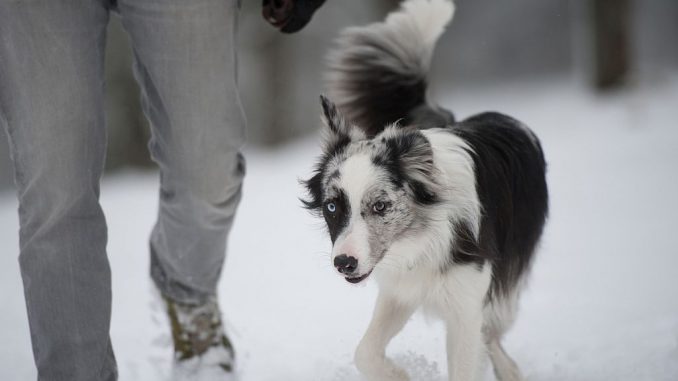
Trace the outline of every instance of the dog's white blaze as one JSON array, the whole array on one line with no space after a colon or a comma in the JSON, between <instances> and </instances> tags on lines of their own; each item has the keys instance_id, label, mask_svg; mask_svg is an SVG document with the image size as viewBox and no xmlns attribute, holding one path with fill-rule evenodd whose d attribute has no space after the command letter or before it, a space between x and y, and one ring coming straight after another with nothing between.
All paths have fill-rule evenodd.
<instances>
[{"instance_id":1,"label":"dog's white blaze","mask_svg":"<svg viewBox=\"0 0 678 381\"><path fill-rule=\"evenodd\" d=\"M369 154L365 153L351 156L342 164L339 170L341 174L340 185L346 194L351 210L351 214L347 228L338 237L333 250L333 257L343 254L356 257L359 266L356 273L361 275L371 268L371 264L368 266L369 254L368 228L364 220L360 215L362 198L373 182L377 174L374 166L371 161Z\"/></svg>"},{"instance_id":2,"label":"dog's white blaze","mask_svg":"<svg viewBox=\"0 0 678 381\"><path fill-rule=\"evenodd\" d=\"M376 171L368 153L360 153L349 157L343 162L340 168L341 177L340 182L341 187L345 190L351 206L352 218L357 213L359 214L361 201L365 192L373 182L376 175Z\"/></svg>"},{"instance_id":3,"label":"dog's white blaze","mask_svg":"<svg viewBox=\"0 0 678 381\"><path fill-rule=\"evenodd\" d=\"M333 258L339 255L344 254L354 257L358 260L358 268L355 275L362 275L368 272L371 267L369 263L369 247L367 233L367 227L364 221L360 218L352 219L345 231L338 238L333 249Z\"/></svg>"}]
</instances>

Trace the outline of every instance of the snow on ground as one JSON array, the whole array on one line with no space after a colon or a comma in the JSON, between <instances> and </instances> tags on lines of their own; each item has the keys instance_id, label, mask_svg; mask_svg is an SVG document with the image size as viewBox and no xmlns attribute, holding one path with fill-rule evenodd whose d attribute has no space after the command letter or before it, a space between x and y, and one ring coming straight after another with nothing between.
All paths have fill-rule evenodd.
<instances>
[{"instance_id":1,"label":"snow on ground","mask_svg":"<svg viewBox=\"0 0 678 381\"><path fill-rule=\"evenodd\" d=\"M529 286L524 294L517 323L506 339L506 346L529 380L678 380L678 222L678 78L661 85L601 98L564 83L489 89L450 94L443 103L452 106L460 118L490 108L510 113L530 125L541 138L549 164L551 215ZM350 286L333 272L328 255L330 246L321 224L300 207L301 189L296 180L307 176L318 149L316 139L308 139L274 151L248 150L249 166L243 200L232 236L219 296L238 351L241 381L361 381L352 363L352 353L369 321L377 285ZM113 299L112 337L119 364L121 380L163 381L171 378L169 335L148 279L147 237L156 214L157 180L155 173L127 172L108 175L103 183L102 200L110 229L108 250L113 272ZM16 205L12 192L0 195L0 306L0 380L24 380L35 379L17 258L18 251ZM446 380L443 331L440 323L417 314L387 350L418 381Z\"/></svg>"}]
</instances>

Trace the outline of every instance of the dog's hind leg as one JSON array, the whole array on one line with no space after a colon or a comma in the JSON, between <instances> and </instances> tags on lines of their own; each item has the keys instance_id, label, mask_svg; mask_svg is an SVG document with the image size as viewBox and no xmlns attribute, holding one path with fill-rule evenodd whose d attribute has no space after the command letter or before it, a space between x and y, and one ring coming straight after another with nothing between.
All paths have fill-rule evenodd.
<instances>
[{"instance_id":1,"label":"dog's hind leg","mask_svg":"<svg viewBox=\"0 0 678 381\"><path fill-rule=\"evenodd\" d=\"M405 381L409 380L408 374L385 356L385 348L391 340L402 328L415 310L414 306L404 305L393 298L380 292L370 324L355 353L355 363L359 370L371 381Z\"/></svg>"},{"instance_id":2,"label":"dog's hind leg","mask_svg":"<svg viewBox=\"0 0 678 381\"><path fill-rule=\"evenodd\" d=\"M511 357L506 352L501 344L501 340L505 332L510 328L514 321L517 308L517 290L514 294L508 297L499 297L491 302L486 306L484 311L485 319L483 330L488 353L491 360L496 378L500 381L521 381L523 378L517 365Z\"/></svg>"}]
</instances>

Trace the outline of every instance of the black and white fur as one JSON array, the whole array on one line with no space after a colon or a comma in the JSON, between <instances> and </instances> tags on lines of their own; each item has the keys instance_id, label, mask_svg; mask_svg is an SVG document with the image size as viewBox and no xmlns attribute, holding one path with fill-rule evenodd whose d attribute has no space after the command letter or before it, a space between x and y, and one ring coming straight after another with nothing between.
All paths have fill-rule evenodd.
<instances>
[{"instance_id":1,"label":"black and white fur","mask_svg":"<svg viewBox=\"0 0 678 381\"><path fill-rule=\"evenodd\" d=\"M486 353L492 361L497 378L504 381L522 379L517 366L500 345L501 339L514 320L519 295L547 216L547 192L544 157L538 139L527 127L510 117L497 113L483 113L456 123L452 113L429 103L426 98L427 74L434 46L454 13L453 4L446 0L407 0L382 23L345 29L330 57L329 90L337 105L322 96L323 116L327 127L323 154L312 178L305 182L310 195L305 206L324 215L333 244L332 259L337 270L351 283L359 283L372 274L381 288L372 320L355 353L356 366L371 380L408 380L407 373L385 357L385 348L419 306L443 319L447 329L447 355L450 380L474 380L480 376Z\"/></svg>"}]
</instances>

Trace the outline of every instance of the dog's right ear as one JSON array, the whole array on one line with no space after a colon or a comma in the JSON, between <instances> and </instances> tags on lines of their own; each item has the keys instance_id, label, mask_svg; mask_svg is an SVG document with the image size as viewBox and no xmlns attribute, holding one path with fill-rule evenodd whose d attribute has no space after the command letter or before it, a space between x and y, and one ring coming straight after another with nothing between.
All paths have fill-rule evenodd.
<instances>
[{"instance_id":1,"label":"dog's right ear","mask_svg":"<svg viewBox=\"0 0 678 381\"><path fill-rule=\"evenodd\" d=\"M322 119L328 130L324 139L327 144L331 145L335 142L342 140L355 141L366 139L366 135L361 129L347 121L339 111L333 102L323 95L321 95L320 100L323 112Z\"/></svg>"}]
</instances>

